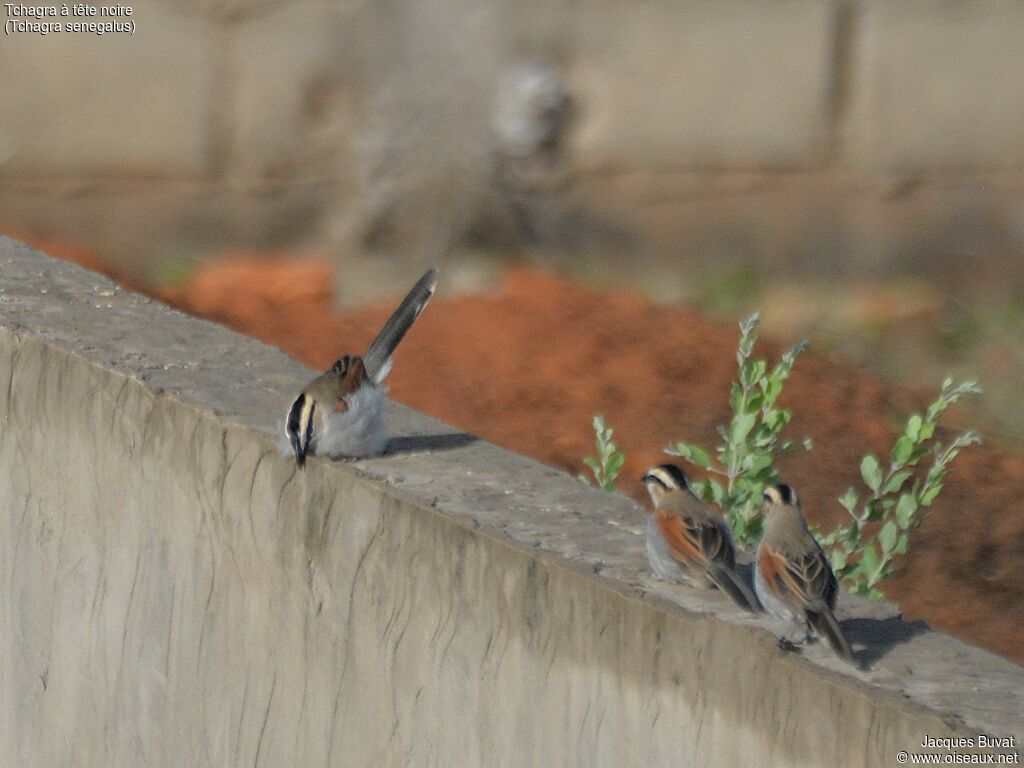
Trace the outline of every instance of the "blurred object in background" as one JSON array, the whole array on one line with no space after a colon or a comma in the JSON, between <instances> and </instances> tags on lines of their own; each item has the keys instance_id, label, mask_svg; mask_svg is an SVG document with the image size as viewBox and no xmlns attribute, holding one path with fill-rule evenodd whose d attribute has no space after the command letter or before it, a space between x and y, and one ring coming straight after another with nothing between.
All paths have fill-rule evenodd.
<instances>
[{"instance_id":1,"label":"blurred object in background","mask_svg":"<svg viewBox=\"0 0 1024 768\"><path fill-rule=\"evenodd\" d=\"M466 70L431 48L409 63L403 55L390 82L381 88L366 127L356 145L362 191L355 206L340 206L337 218L339 266L335 297L343 304L390 295L413 273L446 256L447 287L479 288L493 270L482 252L519 253L525 248L543 250L559 227L558 193L568 179L564 151L573 102L555 66L537 61L505 63L498 59L485 66ZM423 26L416 26L412 37L424 34Z\"/></svg>"},{"instance_id":2,"label":"blurred object in background","mask_svg":"<svg viewBox=\"0 0 1024 768\"><path fill-rule=\"evenodd\" d=\"M1024 5L1014 0L971 0L958 3L791 0L768 4L746 0L658 0L637 4L598 0L583 7L565 0L419 0L268 3L262 0L175 5L162 0L134 2L135 35L15 34L0 47L0 227L78 242L140 273L151 259L198 261L222 249L335 251L349 278L338 286L344 300L380 292L445 251L465 275L492 272L495 258L538 259L596 282L629 281L663 298L680 298L707 272L756 268L795 279L809 273L842 279L902 270L942 276L970 259L969 280L1024 282L1024 271L1012 268L1024 255Z\"/></svg>"},{"instance_id":3,"label":"blurred object in background","mask_svg":"<svg viewBox=\"0 0 1024 768\"><path fill-rule=\"evenodd\" d=\"M550 67L535 62L518 66L505 74L500 83L492 126L496 141L494 156L497 182L511 208L519 237L529 246L540 246L544 240L544 230L551 228L551 217L544 210L555 207L550 195L566 180L565 152L566 136L572 113L572 99L558 73Z\"/></svg>"}]
</instances>

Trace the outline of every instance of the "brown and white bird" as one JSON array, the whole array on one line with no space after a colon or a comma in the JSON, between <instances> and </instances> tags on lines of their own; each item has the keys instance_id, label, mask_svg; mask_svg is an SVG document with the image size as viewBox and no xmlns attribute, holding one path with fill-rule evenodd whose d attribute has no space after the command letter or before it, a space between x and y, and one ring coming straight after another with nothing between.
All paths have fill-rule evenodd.
<instances>
[{"instance_id":1,"label":"brown and white bird","mask_svg":"<svg viewBox=\"0 0 1024 768\"><path fill-rule=\"evenodd\" d=\"M761 604L767 612L800 624L809 637L811 631L825 638L836 654L849 663L859 665L855 655L834 613L839 585L825 554L809 530L797 494L788 485L778 484L764 490L764 532L758 548L755 572L755 589Z\"/></svg>"},{"instance_id":2,"label":"brown and white bird","mask_svg":"<svg viewBox=\"0 0 1024 768\"><path fill-rule=\"evenodd\" d=\"M691 492L683 471L675 464L663 464L652 468L642 477L655 509L647 523L646 540L648 559L655 577L666 581L683 582L702 587L718 586L737 605L747 611L759 611L756 598L735 567L735 550L730 528L724 519L710 510Z\"/></svg>"},{"instance_id":3,"label":"brown and white bird","mask_svg":"<svg viewBox=\"0 0 1024 768\"><path fill-rule=\"evenodd\" d=\"M388 438L383 422L383 407L387 394L382 382L391 370L394 351L432 297L436 289L437 271L432 267L417 282L391 316L363 356L345 355L338 359L329 370L309 383L292 403L286 418L285 431L299 467L303 467L308 454L324 455L333 458L360 458L380 455L386 449Z\"/></svg>"}]
</instances>

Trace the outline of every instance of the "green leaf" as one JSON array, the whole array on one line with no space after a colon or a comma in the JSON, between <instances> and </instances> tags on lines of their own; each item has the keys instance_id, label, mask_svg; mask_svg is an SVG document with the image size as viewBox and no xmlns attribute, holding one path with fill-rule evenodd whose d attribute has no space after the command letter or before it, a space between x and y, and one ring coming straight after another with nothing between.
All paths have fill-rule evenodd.
<instances>
[{"instance_id":1,"label":"green leaf","mask_svg":"<svg viewBox=\"0 0 1024 768\"><path fill-rule=\"evenodd\" d=\"M812 523L808 523L808 527L812 535L819 543L822 547L827 549L833 546L837 538L837 529L833 529L831 533L826 535L820 528Z\"/></svg>"},{"instance_id":2,"label":"green leaf","mask_svg":"<svg viewBox=\"0 0 1024 768\"><path fill-rule=\"evenodd\" d=\"M914 441L911 437L904 435L899 438L894 445L892 453L893 463L898 466L904 466L910 459L912 455L914 447Z\"/></svg>"},{"instance_id":3,"label":"green leaf","mask_svg":"<svg viewBox=\"0 0 1024 768\"><path fill-rule=\"evenodd\" d=\"M877 459L873 455L869 454L862 459L861 466L861 473L864 480L868 487L874 492L878 491L882 481L882 473Z\"/></svg>"},{"instance_id":4,"label":"green leaf","mask_svg":"<svg viewBox=\"0 0 1024 768\"><path fill-rule=\"evenodd\" d=\"M734 443L742 443L745 439L756 422L756 414L750 413L741 413L735 415L732 424L731 433L731 437Z\"/></svg>"},{"instance_id":5,"label":"green leaf","mask_svg":"<svg viewBox=\"0 0 1024 768\"><path fill-rule=\"evenodd\" d=\"M755 392L750 395L747 401L745 409L748 412L755 413L761 410L764 403L764 395L760 392Z\"/></svg>"},{"instance_id":6,"label":"green leaf","mask_svg":"<svg viewBox=\"0 0 1024 768\"><path fill-rule=\"evenodd\" d=\"M839 498L839 503L852 514L855 514L855 512L858 500L858 496L852 487L850 487L843 496Z\"/></svg>"},{"instance_id":7,"label":"green leaf","mask_svg":"<svg viewBox=\"0 0 1024 768\"><path fill-rule=\"evenodd\" d=\"M705 481L710 494L710 500L720 507L724 507L726 493L723 485L717 481L708 479L710 480Z\"/></svg>"},{"instance_id":8,"label":"green leaf","mask_svg":"<svg viewBox=\"0 0 1024 768\"><path fill-rule=\"evenodd\" d=\"M876 602L879 602L883 601L885 597L884 592L876 587L872 587L867 593L868 598Z\"/></svg>"},{"instance_id":9,"label":"green leaf","mask_svg":"<svg viewBox=\"0 0 1024 768\"><path fill-rule=\"evenodd\" d=\"M692 493L700 499L706 501L711 501L711 496L710 491L708 486L709 482L706 478L698 481L688 481L688 484Z\"/></svg>"},{"instance_id":10,"label":"green leaf","mask_svg":"<svg viewBox=\"0 0 1024 768\"><path fill-rule=\"evenodd\" d=\"M601 469L600 465L597 460L592 457L588 457L583 458L583 463L592 470L595 474L599 473Z\"/></svg>"},{"instance_id":11,"label":"green leaf","mask_svg":"<svg viewBox=\"0 0 1024 768\"><path fill-rule=\"evenodd\" d=\"M866 520L871 521L876 521L882 518L884 513L884 510L880 499L874 498L869 498L865 503L864 507Z\"/></svg>"},{"instance_id":12,"label":"green leaf","mask_svg":"<svg viewBox=\"0 0 1024 768\"><path fill-rule=\"evenodd\" d=\"M740 340L738 346L737 360L742 367L743 362L750 354L757 338L756 333L756 329L760 321L759 313L756 312L740 323Z\"/></svg>"},{"instance_id":13,"label":"green leaf","mask_svg":"<svg viewBox=\"0 0 1024 768\"><path fill-rule=\"evenodd\" d=\"M610 476L614 479L618 474L624 463L625 459L624 454L617 451L611 455L606 466L606 474Z\"/></svg>"},{"instance_id":14,"label":"green leaf","mask_svg":"<svg viewBox=\"0 0 1024 768\"><path fill-rule=\"evenodd\" d=\"M850 526L848 535L847 537L849 541L858 543L861 539L861 523L855 520Z\"/></svg>"},{"instance_id":15,"label":"green leaf","mask_svg":"<svg viewBox=\"0 0 1024 768\"><path fill-rule=\"evenodd\" d=\"M847 566L847 554L840 549L833 549L829 551L829 557L830 563L834 571L842 571Z\"/></svg>"},{"instance_id":16,"label":"green leaf","mask_svg":"<svg viewBox=\"0 0 1024 768\"><path fill-rule=\"evenodd\" d=\"M903 493L900 498L895 511L896 520L902 530L910 528L914 520L914 516L918 508L918 503L913 494L907 493Z\"/></svg>"},{"instance_id":17,"label":"green leaf","mask_svg":"<svg viewBox=\"0 0 1024 768\"><path fill-rule=\"evenodd\" d=\"M791 416L787 410L783 409L766 411L763 416L764 423L770 428L772 432L777 432L789 423Z\"/></svg>"},{"instance_id":18,"label":"green leaf","mask_svg":"<svg viewBox=\"0 0 1024 768\"><path fill-rule=\"evenodd\" d=\"M873 543L869 543L863 548L860 564L860 568L866 579L870 582L874 577L880 567L880 559Z\"/></svg>"},{"instance_id":19,"label":"green leaf","mask_svg":"<svg viewBox=\"0 0 1024 768\"><path fill-rule=\"evenodd\" d=\"M687 457L692 463L707 470L710 466L710 458L708 453L701 448L695 445L690 447L690 455Z\"/></svg>"},{"instance_id":20,"label":"green leaf","mask_svg":"<svg viewBox=\"0 0 1024 768\"><path fill-rule=\"evenodd\" d=\"M766 369L766 362L763 360L758 360L753 363L749 373L750 377L749 381L752 386L756 384L763 379Z\"/></svg>"},{"instance_id":21,"label":"green leaf","mask_svg":"<svg viewBox=\"0 0 1024 768\"><path fill-rule=\"evenodd\" d=\"M742 462L744 471L755 477L763 470L772 466L772 459L770 454L765 453L761 454L748 454Z\"/></svg>"},{"instance_id":22,"label":"green leaf","mask_svg":"<svg viewBox=\"0 0 1024 768\"><path fill-rule=\"evenodd\" d=\"M939 482L934 485L926 488L920 498L920 505L923 507L929 507L941 491L943 486L941 482Z\"/></svg>"},{"instance_id":23,"label":"green leaf","mask_svg":"<svg viewBox=\"0 0 1024 768\"><path fill-rule=\"evenodd\" d=\"M912 475L912 471L902 471L894 474L890 478L885 484L883 491L883 494L891 494L899 492L908 478Z\"/></svg>"},{"instance_id":24,"label":"green leaf","mask_svg":"<svg viewBox=\"0 0 1024 768\"><path fill-rule=\"evenodd\" d=\"M734 383L731 389L729 402L731 410L735 413L742 411L743 397L743 392L741 388L738 384Z\"/></svg>"},{"instance_id":25,"label":"green leaf","mask_svg":"<svg viewBox=\"0 0 1024 768\"><path fill-rule=\"evenodd\" d=\"M922 424L922 417L918 414L913 414L908 420L905 431L905 435L915 442L918 440Z\"/></svg>"},{"instance_id":26,"label":"green leaf","mask_svg":"<svg viewBox=\"0 0 1024 768\"><path fill-rule=\"evenodd\" d=\"M896 545L899 532L895 523L890 520L883 525L878 535L878 539L882 547L884 553L890 554Z\"/></svg>"},{"instance_id":27,"label":"green leaf","mask_svg":"<svg viewBox=\"0 0 1024 768\"><path fill-rule=\"evenodd\" d=\"M908 536L905 532L901 532L898 537L896 546L894 548L894 553L902 555L907 553L908 540Z\"/></svg>"}]
</instances>

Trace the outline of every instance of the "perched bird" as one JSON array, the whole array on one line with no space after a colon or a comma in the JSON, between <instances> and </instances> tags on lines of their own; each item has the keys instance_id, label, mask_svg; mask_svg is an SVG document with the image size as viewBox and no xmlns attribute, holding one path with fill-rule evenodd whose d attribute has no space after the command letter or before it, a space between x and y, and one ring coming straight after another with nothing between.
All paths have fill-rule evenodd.
<instances>
[{"instance_id":1,"label":"perched bird","mask_svg":"<svg viewBox=\"0 0 1024 768\"><path fill-rule=\"evenodd\" d=\"M735 568L735 550L729 526L721 517L713 513L692 493L682 470L674 464L664 464L652 468L642 477L652 500L654 511L647 523L646 540L648 559L655 577L670 581L684 581L696 586L717 586L741 608L755 613L758 609L756 598Z\"/></svg>"},{"instance_id":2,"label":"perched bird","mask_svg":"<svg viewBox=\"0 0 1024 768\"><path fill-rule=\"evenodd\" d=\"M329 370L308 384L291 405L286 418L285 431L299 467L303 467L307 454L325 455L331 458L356 458L380 455L385 450L388 439L383 423L383 407L387 391L381 384L390 371L394 351L434 294L438 272L432 267L417 282L391 316L363 356L344 355L333 364Z\"/></svg>"},{"instance_id":3,"label":"perched bird","mask_svg":"<svg viewBox=\"0 0 1024 768\"><path fill-rule=\"evenodd\" d=\"M797 495L788 485L780 484L766 488L764 495L764 532L758 548L755 572L755 589L762 606L770 613L800 624L810 638L811 631L825 638L836 654L849 663L859 665L855 655L834 614L839 585L825 554L809 530Z\"/></svg>"}]
</instances>

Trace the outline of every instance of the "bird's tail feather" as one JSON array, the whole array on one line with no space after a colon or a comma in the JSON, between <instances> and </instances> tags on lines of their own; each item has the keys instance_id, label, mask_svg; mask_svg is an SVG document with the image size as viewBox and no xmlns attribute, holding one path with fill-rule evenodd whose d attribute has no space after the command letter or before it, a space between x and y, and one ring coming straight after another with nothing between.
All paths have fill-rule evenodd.
<instances>
[{"instance_id":1,"label":"bird's tail feather","mask_svg":"<svg viewBox=\"0 0 1024 768\"><path fill-rule=\"evenodd\" d=\"M760 609L759 603L750 588L736 571L721 565L713 564L708 567L708 575L721 590L739 607L747 611L757 613Z\"/></svg>"},{"instance_id":2,"label":"bird's tail feather","mask_svg":"<svg viewBox=\"0 0 1024 768\"><path fill-rule=\"evenodd\" d=\"M822 609L807 612L808 619L812 627L819 636L823 636L836 654L849 663L859 667L860 665L850 644L833 612L823 605Z\"/></svg>"},{"instance_id":3,"label":"bird's tail feather","mask_svg":"<svg viewBox=\"0 0 1024 768\"><path fill-rule=\"evenodd\" d=\"M374 383L379 383L389 374L394 351L430 300L435 292L437 277L437 269L432 267L415 284L388 320L363 357L363 361L369 376Z\"/></svg>"}]
</instances>

